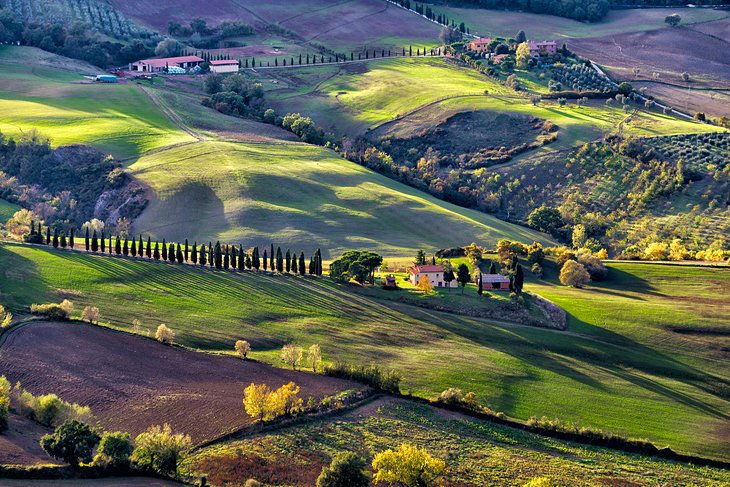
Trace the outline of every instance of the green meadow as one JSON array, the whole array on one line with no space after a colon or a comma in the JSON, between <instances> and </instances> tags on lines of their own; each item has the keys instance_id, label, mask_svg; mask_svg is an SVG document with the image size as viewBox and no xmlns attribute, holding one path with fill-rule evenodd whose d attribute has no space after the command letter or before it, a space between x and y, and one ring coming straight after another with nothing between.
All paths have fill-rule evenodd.
<instances>
[{"instance_id":1,"label":"green meadow","mask_svg":"<svg viewBox=\"0 0 730 487\"><path fill-rule=\"evenodd\" d=\"M9 136L17 136L35 129L51 139L52 145L85 144L92 145L119 158L135 157L144 152L174 144L194 140L191 136L176 127L136 84L101 84L91 83L79 73L80 67L68 59L65 66L59 58L33 48L0 46L0 71L4 74L0 78L0 131ZM17 62L26 56L31 62ZM100 73L98 69L86 74L93 75Z\"/></svg>"},{"instance_id":2,"label":"green meadow","mask_svg":"<svg viewBox=\"0 0 730 487\"><path fill-rule=\"evenodd\" d=\"M705 268L634 264L612 264L607 281L580 291L559 286L550 267L544 282L528 281L525 288L557 301L570 315L569 331L562 332L448 314L366 295L324 279L245 273L203 271L184 266L95 256L4 243L0 248L0 300L17 314L33 303L71 298L78 310L89 303L100 308L103 322L130 331L132 319L142 320L142 333L151 334L160 322L172 327L181 344L204 350L231 352L234 340L244 338L252 342L254 358L278 364L280 347L286 343L321 344L326 360L340 359L360 363L377 363L403 374L402 390L431 399L450 386L475 392L481 403L519 419L544 415L651 441L678 451L728 460L727 424L730 413L730 385L726 376L728 317L726 297L730 288L730 268ZM465 292L476 295L470 285Z\"/></svg>"},{"instance_id":3,"label":"green meadow","mask_svg":"<svg viewBox=\"0 0 730 487\"><path fill-rule=\"evenodd\" d=\"M0 199L0 223L4 223L13 216L14 213L21 209L19 206L2 199Z\"/></svg>"},{"instance_id":4,"label":"green meadow","mask_svg":"<svg viewBox=\"0 0 730 487\"><path fill-rule=\"evenodd\" d=\"M502 221L492 216L446 203L345 160L323 148L292 141L268 141L263 143L207 141L171 149L141 158L129 168L131 173L150 186L156 195L149 206L135 222L134 231L173 239L242 241L250 245L268 245L271 241L310 253L318 247L334 256L349 248L367 248L389 255L411 254L420 248L436 249L466 241L484 241L494 245L502 237L524 241L551 241L549 237L529 229Z\"/></svg>"}]
</instances>

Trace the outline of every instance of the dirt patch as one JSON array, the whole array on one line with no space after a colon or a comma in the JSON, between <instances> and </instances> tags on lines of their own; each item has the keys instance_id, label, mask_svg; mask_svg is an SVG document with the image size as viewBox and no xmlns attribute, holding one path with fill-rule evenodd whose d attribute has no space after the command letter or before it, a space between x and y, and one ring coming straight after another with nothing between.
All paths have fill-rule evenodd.
<instances>
[{"instance_id":1,"label":"dirt patch","mask_svg":"<svg viewBox=\"0 0 730 487\"><path fill-rule=\"evenodd\" d=\"M9 417L9 429L0 435L0 464L11 465L23 465L52 464L56 462L42 450L39 443L40 437L51 431L34 422L21 416L11 413Z\"/></svg>"},{"instance_id":2,"label":"dirt patch","mask_svg":"<svg viewBox=\"0 0 730 487\"><path fill-rule=\"evenodd\" d=\"M163 345L151 340L94 326L74 323L56 323L41 322L30 324L11 333L3 345L0 357L0 369L12 383L19 381L34 394L55 393L67 400L90 406L94 414L106 429L128 431L134 436L154 424L170 423L173 429L189 434L195 443L219 437L252 423L242 408L243 389L251 383L265 383L274 388L292 380L300 385L302 398L310 396L319 399L346 389L358 389L363 387L348 381L277 368L261 363L189 351Z\"/></svg>"}]
</instances>

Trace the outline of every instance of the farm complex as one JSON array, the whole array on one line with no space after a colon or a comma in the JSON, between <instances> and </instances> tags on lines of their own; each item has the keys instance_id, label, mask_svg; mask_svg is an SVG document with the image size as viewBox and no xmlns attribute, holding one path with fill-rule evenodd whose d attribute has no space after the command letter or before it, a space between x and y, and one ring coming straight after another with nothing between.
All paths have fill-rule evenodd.
<instances>
[{"instance_id":1,"label":"farm complex","mask_svg":"<svg viewBox=\"0 0 730 487\"><path fill-rule=\"evenodd\" d=\"M722 1L693 7L671 0L657 6L633 1L527 2L518 9L503 2L383 0L216 0L212 1L8 0L0 3L0 485L173 485L270 487L713 486L730 484L730 210L729 13Z\"/></svg>"}]
</instances>

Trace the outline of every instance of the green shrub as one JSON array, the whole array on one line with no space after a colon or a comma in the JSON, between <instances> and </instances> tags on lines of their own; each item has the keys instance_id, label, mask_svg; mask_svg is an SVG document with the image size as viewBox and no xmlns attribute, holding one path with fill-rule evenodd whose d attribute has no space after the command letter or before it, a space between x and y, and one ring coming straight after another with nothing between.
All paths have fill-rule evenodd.
<instances>
[{"instance_id":1,"label":"green shrub","mask_svg":"<svg viewBox=\"0 0 730 487\"><path fill-rule=\"evenodd\" d=\"M49 394L41 396L35 396L26 390L22 390L19 383L13 389L13 400L15 409L18 413L43 425L51 427L55 427L68 420L75 420L83 422L89 422L94 418L89 407L65 401L54 394Z\"/></svg>"},{"instance_id":2,"label":"green shrub","mask_svg":"<svg viewBox=\"0 0 730 487\"><path fill-rule=\"evenodd\" d=\"M31 307L31 313L35 315L41 315L53 320L68 320L73 309L73 304L70 300L65 300L60 303L32 304Z\"/></svg>"},{"instance_id":3,"label":"green shrub","mask_svg":"<svg viewBox=\"0 0 730 487\"><path fill-rule=\"evenodd\" d=\"M144 469L150 470L162 475L177 476L179 465L189 452L191 445L191 440L189 436L181 434L173 434L170 426L166 424L162 426L152 426L145 432L137 436L135 440L136 446L131 457L132 463Z\"/></svg>"},{"instance_id":4,"label":"green shrub","mask_svg":"<svg viewBox=\"0 0 730 487\"><path fill-rule=\"evenodd\" d=\"M96 456L93 461L94 465L116 469L127 468L130 463L130 457L133 451L133 447L131 442L129 433L125 432L104 432L101 438Z\"/></svg>"},{"instance_id":5,"label":"green shrub","mask_svg":"<svg viewBox=\"0 0 730 487\"><path fill-rule=\"evenodd\" d=\"M340 452L335 455L330 465L324 467L316 482L316 487L366 487L370 484L370 480L365 472L365 460L360 456L352 452Z\"/></svg>"},{"instance_id":6,"label":"green shrub","mask_svg":"<svg viewBox=\"0 0 730 487\"><path fill-rule=\"evenodd\" d=\"M40 443L42 448L50 455L55 458L65 461L75 468L82 462L88 462L91 460L93 451L99 442L100 438L97 432L87 424L74 420L70 420L57 427L53 434L48 434L43 436Z\"/></svg>"},{"instance_id":7,"label":"green shrub","mask_svg":"<svg viewBox=\"0 0 730 487\"><path fill-rule=\"evenodd\" d=\"M325 375L357 381L371 386L381 391L396 393L400 392L399 385L402 378L394 371L383 371L377 366L373 364L366 366L349 365L342 362L336 362L335 364L326 366L324 371Z\"/></svg>"}]
</instances>

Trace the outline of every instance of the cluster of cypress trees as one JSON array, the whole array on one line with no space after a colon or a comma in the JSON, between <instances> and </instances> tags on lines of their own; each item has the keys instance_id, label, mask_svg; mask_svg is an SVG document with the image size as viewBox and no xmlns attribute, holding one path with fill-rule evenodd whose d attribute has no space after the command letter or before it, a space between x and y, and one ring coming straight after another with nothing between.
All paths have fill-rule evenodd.
<instances>
[{"instance_id":1,"label":"cluster of cypress trees","mask_svg":"<svg viewBox=\"0 0 730 487\"><path fill-rule=\"evenodd\" d=\"M106 236L103 231L98 236L95 230L90 233L87 227L84 238L84 244L86 252L96 252L135 257L144 257L154 260L180 264L187 263L219 269L234 270L259 270L263 267L264 271L305 275L306 274L321 276L323 272L321 250L317 250L307 261L303 251L298 254L288 249L283 253L281 247L274 248L273 244L262 252L256 246L249 253L240 246L209 242L207 248L204 243L199 246L196 242L189 246L187 238L184 243L169 243L165 240L152 242L149 235L145 241L141 234L138 240L134 238L130 240L112 236ZM55 228L52 235L50 227L46 227L45 239L40 224L31 223L30 235L25 240L31 243L39 243L64 248L75 248L75 234L72 228L67 239L65 232L60 232Z\"/></svg>"},{"instance_id":2,"label":"cluster of cypress trees","mask_svg":"<svg viewBox=\"0 0 730 487\"><path fill-rule=\"evenodd\" d=\"M300 54L297 59L291 56L289 59L283 58L280 63L278 58L273 59L273 67L317 64L346 62L355 60L354 51L349 54L351 55L335 53L333 58L332 54L327 58L323 55L304 55ZM426 56L430 53L431 56L441 55L441 48L427 50L426 48L419 48L414 52L411 46L399 50L373 49L358 53L357 60L381 58L397 56ZM258 61L254 58L249 59L239 59L241 67L247 68L264 67L264 62ZM266 61L265 67L272 67L271 61Z\"/></svg>"}]
</instances>

